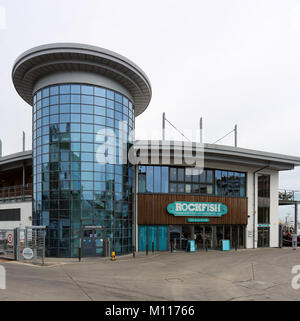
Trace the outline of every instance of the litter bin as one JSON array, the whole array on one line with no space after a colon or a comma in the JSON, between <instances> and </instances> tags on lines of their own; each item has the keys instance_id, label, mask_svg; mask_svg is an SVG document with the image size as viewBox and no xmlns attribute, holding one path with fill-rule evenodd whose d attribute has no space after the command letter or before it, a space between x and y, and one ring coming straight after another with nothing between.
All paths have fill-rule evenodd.
<instances>
[{"instance_id":1,"label":"litter bin","mask_svg":"<svg viewBox=\"0 0 300 321\"><path fill-rule=\"evenodd\" d=\"M222 240L222 251L230 251L230 240Z\"/></svg>"}]
</instances>

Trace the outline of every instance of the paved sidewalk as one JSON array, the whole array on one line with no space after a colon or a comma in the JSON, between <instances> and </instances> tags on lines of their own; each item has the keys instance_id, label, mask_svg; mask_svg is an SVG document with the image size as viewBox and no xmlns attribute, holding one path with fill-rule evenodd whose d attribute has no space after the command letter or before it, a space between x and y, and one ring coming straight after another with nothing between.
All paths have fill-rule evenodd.
<instances>
[{"instance_id":1,"label":"paved sidewalk","mask_svg":"<svg viewBox=\"0 0 300 321\"><path fill-rule=\"evenodd\" d=\"M135 259L130 255L122 257L117 257L117 261L113 262L108 258L85 258L80 264L77 259L68 259L46 258L46 266L37 266L16 262L0 261L7 271L7 290L0 290L0 300L110 300L114 301L129 300L147 300L151 301L160 300L300 300L300 290L294 290L291 285L292 279L295 275L291 273L293 266L300 265L300 249L293 251L290 247L281 249L266 249L242 250L227 252L214 251L191 253L179 252L175 253L163 252L152 254L138 253Z\"/></svg>"}]
</instances>

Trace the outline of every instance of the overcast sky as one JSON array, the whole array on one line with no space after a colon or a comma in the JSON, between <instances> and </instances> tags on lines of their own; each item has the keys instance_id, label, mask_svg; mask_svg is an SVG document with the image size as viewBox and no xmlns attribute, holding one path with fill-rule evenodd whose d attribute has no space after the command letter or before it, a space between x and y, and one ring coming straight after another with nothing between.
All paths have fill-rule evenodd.
<instances>
[{"instance_id":1,"label":"overcast sky","mask_svg":"<svg viewBox=\"0 0 300 321\"><path fill-rule=\"evenodd\" d=\"M0 66L1 70L0 85L0 136L3 141L3 153L8 154L20 151L22 146L22 130L27 134L27 149L31 149L31 108L17 95L11 80L11 70L15 59L24 51L38 45L56 42L81 42L107 48L123 55L135 62L146 72L152 84L153 98L147 110L136 119L136 138L146 138L155 133L154 138L161 138L161 112L165 111L168 119L183 131L198 128L199 118L204 116L205 142L212 143L238 125L238 145L242 147L291 155L300 156L300 80L300 2L295 0L225 0L188 0L184 1L168 0L87 0L83 1L71 0L0 0ZM300 189L300 169L280 174L280 188ZM219 143L232 145L234 136L230 135ZM174 134L171 127L167 127L167 138Z\"/></svg>"}]
</instances>

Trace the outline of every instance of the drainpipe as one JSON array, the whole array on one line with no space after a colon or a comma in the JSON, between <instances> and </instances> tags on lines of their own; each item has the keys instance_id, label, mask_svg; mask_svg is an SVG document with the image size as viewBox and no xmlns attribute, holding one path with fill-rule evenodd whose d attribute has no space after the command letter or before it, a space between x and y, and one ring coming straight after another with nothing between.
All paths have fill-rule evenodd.
<instances>
[{"instance_id":1,"label":"drainpipe","mask_svg":"<svg viewBox=\"0 0 300 321\"><path fill-rule=\"evenodd\" d=\"M255 235L256 227L255 223L256 219L256 187L255 189L256 183L256 173L257 173L262 170L269 167L271 165L267 165L253 172L253 250L255 247Z\"/></svg>"}]
</instances>

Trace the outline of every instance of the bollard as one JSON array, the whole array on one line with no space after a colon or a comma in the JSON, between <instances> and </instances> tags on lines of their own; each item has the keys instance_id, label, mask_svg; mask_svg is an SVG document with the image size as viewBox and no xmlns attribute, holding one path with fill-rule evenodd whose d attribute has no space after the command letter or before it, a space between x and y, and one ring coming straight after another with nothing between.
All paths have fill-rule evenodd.
<instances>
[{"instance_id":1,"label":"bollard","mask_svg":"<svg viewBox=\"0 0 300 321\"><path fill-rule=\"evenodd\" d=\"M148 243L147 242L146 249L146 255L148 255L149 247Z\"/></svg>"},{"instance_id":2,"label":"bollard","mask_svg":"<svg viewBox=\"0 0 300 321\"><path fill-rule=\"evenodd\" d=\"M154 253L154 242L152 242L152 253Z\"/></svg>"},{"instance_id":3,"label":"bollard","mask_svg":"<svg viewBox=\"0 0 300 321\"><path fill-rule=\"evenodd\" d=\"M78 259L80 263L81 261L82 254L81 251L81 247L78 247Z\"/></svg>"},{"instance_id":4,"label":"bollard","mask_svg":"<svg viewBox=\"0 0 300 321\"><path fill-rule=\"evenodd\" d=\"M135 246L133 246L133 258L135 258L135 250L136 252Z\"/></svg>"},{"instance_id":5,"label":"bollard","mask_svg":"<svg viewBox=\"0 0 300 321\"><path fill-rule=\"evenodd\" d=\"M113 251L111 257L111 261L116 261L116 258L115 251Z\"/></svg>"},{"instance_id":6,"label":"bollard","mask_svg":"<svg viewBox=\"0 0 300 321\"><path fill-rule=\"evenodd\" d=\"M46 264L45 263L45 248L43 248L42 251L42 265Z\"/></svg>"}]
</instances>

